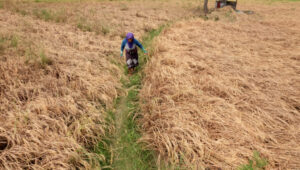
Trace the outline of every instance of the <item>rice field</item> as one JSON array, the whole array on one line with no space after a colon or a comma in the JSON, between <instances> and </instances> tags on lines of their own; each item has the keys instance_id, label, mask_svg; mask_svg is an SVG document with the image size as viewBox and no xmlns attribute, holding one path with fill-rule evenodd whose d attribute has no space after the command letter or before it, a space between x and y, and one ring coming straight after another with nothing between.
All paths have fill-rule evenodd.
<instances>
[{"instance_id":1,"label":"rice field","mask_svg":"<svg viewBox=\"0 0 300 170\"><path fill-rule=\"evenodd\" d=\"M187 169L201 169L205 167L211 169L236 169L242 164L246 164L252 157L254 151L260 152L262 157L268 160L267 169L300 169L300 114L299 110L300 104L300 48L299 44L300 40L299 4L250 4L240 5L240 10L252 10L255 14L237 13L230 8L215 11L208 15L206 20L199 18L178 22L167 29L155 40L153 54L145 69L145 76L142 90L140 94L143 117L141 121L143 134L142 141L146 142L150 148L158 152L159 163L168 162Z\"/></svg>"},{"instance_id":2,"label":"rice field","mask_svg":"<svg viewBox=\"0 0 300 170\"><path fill-rule=\"evenodd\" d=\"M215 11L204 17L198 0L147 0L123 1L85 0L0 0L0 169L120 169L139 165L134 160L126 161L127 153L142 153L135 146L142 146L154 152L156 165L139 167L155 167L159 169L235 169L249 160L255 150L268 160L267 169L300 169L300 119L299 115L300 101L300 48L299 2L241 1L238 10L252 10L255 14L237 13L229 8ZM136 37L144 42L150 56L133 77L128 77L124 68L125 62L119 58L120 44L127 32L134 32ZM119 135L120 141L131 140L138 143L119 143L115 141L104 142L110 136ZM98 152L99 143L110 150ZM119 116L115 123L112 117ZM113 167L114 161L121 163ZM210 9L215 5L210 1Z\"/></svg>"},{"instance_id":3,"label":"rice field","mask_svg":"<svg viewBox=\"0 0 300 170\"><path fill-rule=\"evenodd\" d=\"M97 154L93 152L94 148L105 136L106 132L111 133L116 127L106 122L108 110L113 109L114 101L119 95L123 95L122 86L120 79L123 74L122 61L119 57L119 47L125 32L130 31L135 32L137 37L159 26L161 23L192 14L180 5L168 11L163 7L168 4L163 2L152 3L136 2L96 2L92 1L82 2L59 2L55 3L19 1L4 1L0 10L0 78L0 117L0 169L93 169L101 166L100 162L106 159L103 154ZM176 11L184 11L180 14Z\"/></svg>"}]
</instances>

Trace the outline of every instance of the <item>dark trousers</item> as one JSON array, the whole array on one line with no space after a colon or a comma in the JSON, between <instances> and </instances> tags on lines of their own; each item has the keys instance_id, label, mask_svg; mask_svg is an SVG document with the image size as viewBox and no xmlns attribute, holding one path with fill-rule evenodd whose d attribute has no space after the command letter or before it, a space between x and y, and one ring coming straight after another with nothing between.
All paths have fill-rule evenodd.
<instances>
[{"instance_id":1,"label":"dark trousers","mask_svg":"<svg viewBox=\"0 0 300 170\"><path fill-rule=\"evenodd\" d=\"M126 50L126 61L128 68L133 68L138 66L139 65L138 58L138 52L136 47L135 49L131 50Z\"/></svg>"}]
</instances>

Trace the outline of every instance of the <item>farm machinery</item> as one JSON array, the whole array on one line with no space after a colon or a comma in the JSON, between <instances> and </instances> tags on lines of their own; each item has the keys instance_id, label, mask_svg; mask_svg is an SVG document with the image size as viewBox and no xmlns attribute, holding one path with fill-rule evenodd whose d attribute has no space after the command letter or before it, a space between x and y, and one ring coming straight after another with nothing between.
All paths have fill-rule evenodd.
<instances>
[{"instance_id":1,"label":"farm machinery","mask_svg":"<svg viewBox=\"0 0 300 170\"><path fill-rule=\"evenodd\" d=\"M235 11L237 4L237 0L229 0L231 1L227 0L216 0L215 8L222 8L226 6L231 6Z\"/></svg>"}]
</instances>

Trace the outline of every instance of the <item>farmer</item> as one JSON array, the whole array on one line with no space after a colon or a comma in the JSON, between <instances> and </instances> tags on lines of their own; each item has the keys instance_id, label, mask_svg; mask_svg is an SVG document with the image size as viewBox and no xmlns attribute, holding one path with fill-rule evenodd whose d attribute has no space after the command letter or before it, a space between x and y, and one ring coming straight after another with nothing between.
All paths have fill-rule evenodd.
<instances>
[{"instance_id":1,"label":"farmer","mask_svg":"<svg viewBox=\"0 0 300 170\"><path fill-rule=\"evenodd\" d=\"M121 48L121 55L119 56L123 57L123 52L125 47L126 53L126 61L128 68L129 75L130 73L131 75L134 71L135 67L137 67L139 63L138 60L138 51L137 46L142 49L145 54L147 54L147 52L139 41L134 38L134 34L132 33L128 33L122 43Z\"/></svg>"}]
</instances>

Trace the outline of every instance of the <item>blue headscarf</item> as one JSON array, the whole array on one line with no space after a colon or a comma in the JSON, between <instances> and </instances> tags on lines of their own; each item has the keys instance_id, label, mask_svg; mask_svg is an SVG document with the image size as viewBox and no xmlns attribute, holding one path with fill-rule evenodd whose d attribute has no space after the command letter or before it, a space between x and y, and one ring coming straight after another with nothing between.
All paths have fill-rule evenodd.
<instances>
[{"instance_id":1,"label":"blue headscarf","mask_svg":"<svg viewBox=\"0 0 300 170\"><path fill-rule=\"evenodd\" d=\"M130 42L127 40L131 39L134 40L134 34L132 33L127 33L126 38L129 48L132 48L134 43L134 41Z\"/></svg>"}]
</instances>

